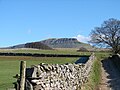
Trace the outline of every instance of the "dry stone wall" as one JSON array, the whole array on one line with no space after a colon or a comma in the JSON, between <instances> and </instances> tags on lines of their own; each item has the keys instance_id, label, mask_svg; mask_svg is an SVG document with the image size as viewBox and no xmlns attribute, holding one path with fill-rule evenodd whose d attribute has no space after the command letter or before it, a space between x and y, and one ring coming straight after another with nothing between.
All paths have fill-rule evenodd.
<instances>
[{"instance_id":1,"label":"dry stone wall","mask_svg":"<svg viewBox=\"0 0 120 90\"><path fill-rule=\"evenodd\" d=\"M39 57L81 57L81 55L75 55L65 54L67 55L61 54L46 54L32 53L18 53L6 52L2 52L4 53L0 52L0 56L26 56ZM82 57L84 57L83 55ZM85 56L86 56L86 55L85 54Z\"/></svg>"},{"instance_id":2,"label":"dry stone wall","mask_svg":"<svg viewBox=\"0 0 120 90\"><path fill-rule=\"evenodd\" d=\"M87 80L89 76L89 74L91 70L92 64L94 60L94 54L92 54L89 58L89 60L85 63L87 64L65 64L61 65L55 64L51 65L49 64L45 64L41 63L41 64L30 67L32 68L27 68L26 71L26 90L76 90L80 89L81 85L85 83Z\"/></svg>"},{"instance_id":3,"label":"dry stone wall","mask_svg":"<svg viewBox=\"0 0 120 90\"><path fill-rule=\"evenodd\" d=\"M120 72L120 54L115 54L117 55L113 55L112 57L109 57L109 60L110 58L117 67Z\"/></svg>"}]
</instances>

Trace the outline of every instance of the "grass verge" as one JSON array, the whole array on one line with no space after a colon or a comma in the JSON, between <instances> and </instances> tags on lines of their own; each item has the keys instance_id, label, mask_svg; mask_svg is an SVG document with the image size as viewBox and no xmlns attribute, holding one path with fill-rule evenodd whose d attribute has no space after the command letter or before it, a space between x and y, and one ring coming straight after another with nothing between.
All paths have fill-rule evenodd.
<instances>
[{"instance_id":1,"label":"grass verge","mask_svg":"<svg viewBox=\"0 0 120 90\"><path fill-rule=\"evenodd\" d=\"M87 83L83 86L85 88L83 89L81 90L95 90L96 86L98 86L99 82L100 84L101 72L101 65L100 61L96 59L93 64L92 70L90 74L90 76Z\"/></svg>"},{"instance_id":2,"label":"grass verge","mask_svg":"<svg viewBox=\"0 0 120 90\"><path fill-rule=\"evenodd\" d=\"M101 81L101 68L102 64L101 66L101 60L102 60L109 56L111 53L101 52L96 52L95 55L96 55L96 59L94 61L92 68L92 70L88 79L88 81L83 87L85 88L82 90L97 90L98 86Z\"/></svg>"},{"instance_id":3,"label":"grass verge","mask_svg":"<svg viewBox=\"0 0 120 90\"><path fill-rule=\"evenodd\" d=\"M97 90L97 88L101 80L101 60L109 56L110 53L98 53L97 51L96 55L96 59L94 61L92 68L92 70L88 79L88 82L82 87L85 88L81 90Z\"/></svg>"}]
</instances>

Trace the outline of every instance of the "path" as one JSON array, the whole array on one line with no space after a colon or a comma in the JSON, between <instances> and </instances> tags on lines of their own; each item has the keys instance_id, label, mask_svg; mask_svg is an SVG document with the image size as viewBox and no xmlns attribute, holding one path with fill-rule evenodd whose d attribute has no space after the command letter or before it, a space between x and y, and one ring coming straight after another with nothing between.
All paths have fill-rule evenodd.
<instances>
[{"instance_id":1,"label":"path","mask_svg":"<svg viewBox=\"0 0 120 90\"><path fill-rule=\"evenodd\" d=\"M115 67L113 63L110 59L105 59L107 60L103 60L102 63L102 81L101 82L98 90L120 90L120 74L116 67Z\"/></svg>"}]
</instances>

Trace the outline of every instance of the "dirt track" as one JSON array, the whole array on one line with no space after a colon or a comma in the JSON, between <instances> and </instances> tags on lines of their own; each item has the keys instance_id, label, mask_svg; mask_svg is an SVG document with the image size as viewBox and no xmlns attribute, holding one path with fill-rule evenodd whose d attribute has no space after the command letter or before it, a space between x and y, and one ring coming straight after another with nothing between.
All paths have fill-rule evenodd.
<instances>
[{"instance_id":1,"label":"dirt track","mask_svg":"<svg viewBox=\"0 0 120 90\"><path fill-rule=\"evenodd\" d=\"M102 63L102 81L101 82L98 90L120 90L120 73L113 63L110 59L105 59L107 60L103 60Z\"/></svg>"}]
</instances>

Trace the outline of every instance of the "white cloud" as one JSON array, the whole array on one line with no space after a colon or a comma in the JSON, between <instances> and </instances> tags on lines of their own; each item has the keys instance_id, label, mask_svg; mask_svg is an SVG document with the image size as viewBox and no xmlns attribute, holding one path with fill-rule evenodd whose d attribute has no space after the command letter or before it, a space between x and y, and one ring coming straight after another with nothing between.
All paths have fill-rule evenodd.
<instances>
[{"instance_id":1,"label":"white cloud","mask_svg":"<svg viewBox=\"0 0 120 90\"><path fill-rule=\"evenodd\" d=\"M90 37L88 37L81 35L77 35L77 37L76 37L78 41L86 43L90 40Z\"/></svg>"}]
</instances>

